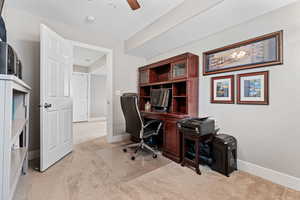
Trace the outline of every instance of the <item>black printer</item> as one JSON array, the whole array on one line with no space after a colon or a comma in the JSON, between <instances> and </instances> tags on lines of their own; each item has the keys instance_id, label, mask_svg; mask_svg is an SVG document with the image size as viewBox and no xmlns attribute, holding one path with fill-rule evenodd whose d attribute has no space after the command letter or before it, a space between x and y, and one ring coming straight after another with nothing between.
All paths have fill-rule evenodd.
<instances>
[{"instance_id":1,"label":"black printer","mask_svg":"<svg viewBox=\"0 0 300 200\"><path fill-rule=\"evenodd\" d=\"M210 134L215 133L215 120L211 119L210 120L207 116L206 118L186 118L179 121L178 122L178 126L181 131L187 133L194 134L198 134L203 136L206 135Z\"/></svg>"}]
</instances>

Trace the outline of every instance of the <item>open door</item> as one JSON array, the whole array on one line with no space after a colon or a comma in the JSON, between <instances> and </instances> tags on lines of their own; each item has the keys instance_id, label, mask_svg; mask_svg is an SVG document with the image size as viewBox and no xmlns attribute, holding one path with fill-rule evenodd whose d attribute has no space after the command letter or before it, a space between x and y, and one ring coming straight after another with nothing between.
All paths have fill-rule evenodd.
<instances>
[{"instance_id":1,"label":"open door","mask_svg":"<svg viewBox=\"0 0 300 200\"><path fill-rule=\"evenodd\" d=\"M74 88L72 92L73 96L73 122L79 122L88 121L88 101L89 101L88 97L88 93L89 87L88 88L89 82L89 78L87 73L83 73L73 72L72 77L72 87Z\"/></svg>"},{"instance_id":2,"label":"open door","mask_svg":"<svg viewBox=\"0 0 300 200\"><path fill-rule=\"evenodd\" d=\"M73 145L72 114L72 99L70 93L71 78L73 59L73 50L71 42L65 39L44 25L41 25L40 29L41 58L40 97L41 136L41 151L40 170L44 171L59 160L72 151Z\"/></svg>"}]
</instances>

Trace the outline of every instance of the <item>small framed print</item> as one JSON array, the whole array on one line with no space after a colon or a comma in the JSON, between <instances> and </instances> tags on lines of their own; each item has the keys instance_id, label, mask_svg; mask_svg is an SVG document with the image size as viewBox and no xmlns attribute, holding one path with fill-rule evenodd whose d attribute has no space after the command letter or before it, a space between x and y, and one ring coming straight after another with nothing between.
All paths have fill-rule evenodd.
<instances>
[{"instance_id":1,"label":"small framed print","mask_svg":"<svg viewBox=\"0 0 300 200\"><path fill-rule=\"evenodd\" d=\"M227 76L213 77L211 80L211 103L219 103L230 104L234 104L234 75L231 75Z\"/></svg>"},{"instance_id":2,"label":"small framed print","mask_svg":"<svg viewBox=\"0 0 300 200\"><path fill-rule=\"evenodd\" d=\"M261 72L256 72L252 73L240 74L238 76L238 94L237 103L240 104L249 104L264 105L268 105L269 103L269 73L268 71L265 71Z\"/></svg>"}]
</instances>

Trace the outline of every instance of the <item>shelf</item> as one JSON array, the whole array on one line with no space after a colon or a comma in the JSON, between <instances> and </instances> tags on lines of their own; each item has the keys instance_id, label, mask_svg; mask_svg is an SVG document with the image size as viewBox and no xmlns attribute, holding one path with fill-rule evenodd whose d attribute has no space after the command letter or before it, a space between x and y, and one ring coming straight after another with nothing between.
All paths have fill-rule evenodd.
<instances>
[{"instance_id":1,"label":"shelf","mask_svg":"<svg viewBox=\"0 0 300 200\"><path fill-rule=\"evenodd\" d=\"M185 98L173 98L172 105L172 112L175 113L183 114L187 114L187 99Z\"/></svg>"},{"instance_id":2,"label":"shelf","mask_svg":"<svg viewBox=\"0 0 300 200\"><path fill-rule=\"evenodd\" d=\"M18 148L20 149L12 150L11 155L11 162L10 179L10 190L13 195L14 192L19 179L23 165L25 159L27 154L27 148Z\"/></svg>"},{"instance_id":3,"label":"shelf","mask_svg":"<svg viewBox=\"0 0 300 200\"><path fill-rule=\"evenodd\" d=\"M187 83L185 82L177 82L179 83L174 83L173 86L173 95L174 97L178 97L187 96Z\"/></svg>"},{"instance_id":4,"label":"shelf","mask_svg":"<svg viewBox=\"0 0 300 200\"><path fill-rule=\"evenodd\" d=\"M158 115L168 117L182 118L184 118L188 117L188 114L184 113L176 112L163 112L149 111L141 110L141 112L143 116L152 115Z\"/></svg>"},{"instance_id":5,"label":"shelf","mask_svg":"<svg viewBox=\"0 0 300 200\"><path fill-rule=\"evenodd\" d=\"M27 164L28 152L28 141L29 137L28 133L29 117L28 119L30 106L29 101L31 88L18 78L11 75L0 75L0 85L2 85L0 94L1 104L0 112L1 124L1 133L2 137L0 140L2 141L1 160L0 184L3 189L0 193L1 197L0 199L11 200L14 195L20 176L26 172L28 163Z\"/></svg>"},{"instance_id":6,"label":"shelf","mask_svg":"<svg viewBox=\"0 0 300 200\"><path fill-rule=\"evenodd\" d=\"M171 112L171 114L181 116L186 116L187 114L188 113L178 112Z\"/></svg>"},{"instance_id":7,"label":"shelf","mask_svg":"<svg viewBox=\"0 0 300 200\"><path fill-rule=\"evenodd\" d=\"M0 80L12 81L14 83L13 88L15 90L19 90L17 91L28 93L31 89L26 83L17 77L13 75L8 75L0 74Z\"/></svg>"},{"instance_id":8,"label":"shelf","mask_svg":"<svg viewBox=\"0 0 300 200\"><path fill-rule=\"evenodd\" d=\"M156 82L144 84L140 84L140 87L150 86L159 85L174 83L186 82L187 79L186 78L182 78L184 79L172 80L166 81Z\"/></svg>"},{"instance_id":9,"label":"shelf","mask_svg":"<svg viewBox=\"0 0 300 200\"><path fill-rule=\"evenodd\" d=\"M145 86L147 87L141 87L139 91L139 95L142 97L150 97L150 95L151 87L149 86Z\"/></svg>"},{"instance_id":10,"label":"shelf","mask_svg":"<svg viewBox=\"0 0 300 200\"><path fill-rule=\"evenodd\" d=\"M157 66L159 67L151 68L150 71L149 82L152 83L164 81L169 81L171 77L171 65L169 64L164 64L166 65Z\"/></svg>"},{"instance_id":11,"label":"shelf","mask_svg":"<svg viewBox=\"0 0 300 200\"><path fill-rule=\"evenodd\" d=\"M21 120L13 120L12 123L12 130L11 145L12 146L16 141L19 137L27 123L27 120L23 119Z\"/></svg>"},{"instance_id":12,"label":"shelf","mask_svg":"<svg viewBox=\"0 0 300 200\"><path fill-rule=\"evenodd\" d=\"M184 95L182 96L173 96L173 98L186 98L188 97Z\"/></svg>"}]
</instances>

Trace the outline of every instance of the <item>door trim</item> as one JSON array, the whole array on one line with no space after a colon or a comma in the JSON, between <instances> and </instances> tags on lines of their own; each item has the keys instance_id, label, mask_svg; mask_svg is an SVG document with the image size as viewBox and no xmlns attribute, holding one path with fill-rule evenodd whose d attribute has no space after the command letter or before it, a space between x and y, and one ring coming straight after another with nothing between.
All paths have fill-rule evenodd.
<instances>
[{"instance_id":1,"label":"door trim","mask_svg":"<svg viewBox=\"0 0 300 200\"><path fill-rule=\"evenodd\" d=\"M113 87L113 50L111 49L106 48L98 46L88 44L76 41L71 41L74 49L75 46L78 47L86 48L98 51L105 52L107 57L106 61L107 69L107 81L106 79L107 85L107 95L106 93L107 99L107 141L110 143L114 142L113 131L113 106L114 102Z\"/></svg>"}]
</instances>

